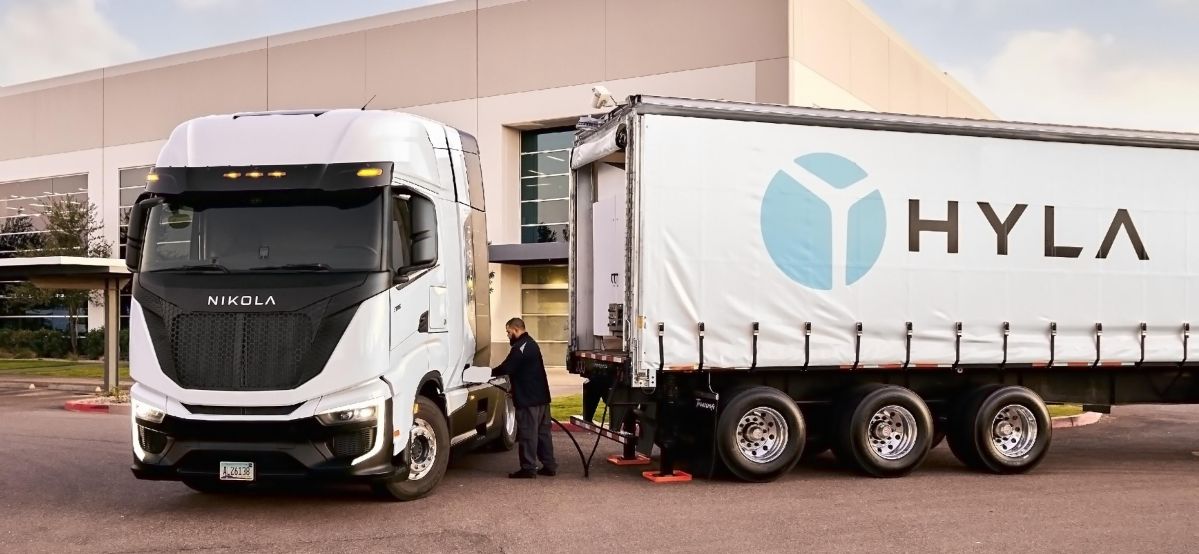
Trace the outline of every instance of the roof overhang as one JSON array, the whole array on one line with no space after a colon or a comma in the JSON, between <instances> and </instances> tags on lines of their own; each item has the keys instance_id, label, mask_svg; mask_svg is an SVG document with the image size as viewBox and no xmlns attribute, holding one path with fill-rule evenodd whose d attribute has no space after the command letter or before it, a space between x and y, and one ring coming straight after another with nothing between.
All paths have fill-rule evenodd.
<instances>
[{"instance_id":1,"label":"roof overhang","mask_svg":"<svg viewBox=\"0 0 1199 554\"><path fill-rule=\"evenodd\" d=\"M131 277L124 260L116 259L55 256L50 257L16 258L0 259L0 280L18 280L31 281L37 286L43 288L76 289L101 289L114 280L124 282Z\"/></svg>"},{"instance_id":2,"label":"roof overhang","mask_svg":"<svg viewBox=\"0 0 1199 554\"><path fill-rule=\"evenodd\" d=\"M489 245L489 263L496 263L520 265L556 264L567 263L569 254L568 243L562 242L551 242L547 243L511 244Z\"/></svg>"}]
</instances>

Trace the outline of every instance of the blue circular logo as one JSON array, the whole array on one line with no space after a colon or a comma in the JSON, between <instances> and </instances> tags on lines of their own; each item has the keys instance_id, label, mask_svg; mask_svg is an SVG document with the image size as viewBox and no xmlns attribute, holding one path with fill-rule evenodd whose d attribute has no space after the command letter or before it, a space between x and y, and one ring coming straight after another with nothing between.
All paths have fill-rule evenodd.
<instances>
[{"instance_id":1,"label":"blue circular logo","mask_svg":"<svg viewBox=\"0 0 1199 554\"><path fill-rule=\"evenodd\" d=\"M832 290L835 286L851 285L866 275L880 257L886 234L886 214L881 192L862 182L868 174L853 161L832 153L813 153L796 158L796 165L819 182L802 183L810 178L794 176L788 169L778 170L765 191L761 212L761 229L766 248L773 261L789 278L806 287L819 290Z\"/></svg>"}]
</instances>

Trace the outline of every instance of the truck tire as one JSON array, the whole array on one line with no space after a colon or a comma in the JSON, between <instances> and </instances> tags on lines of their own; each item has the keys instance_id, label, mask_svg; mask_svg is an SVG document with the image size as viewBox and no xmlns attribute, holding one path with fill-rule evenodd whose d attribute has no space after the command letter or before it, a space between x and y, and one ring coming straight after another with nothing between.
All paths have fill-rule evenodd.
<instances>
[{"instance_id":1,"label":"truck tire","mask_svg":"<svg viewBox=\"0 0 1199 554\"><path fill-rule=\"evenodd\" d=\"M1004 386L999 384L985 384L969 391L959 398L950 411L946 437L953 455L962 463L972 469L982 469L982 464L972 437L973 429L973 417L981 400Z\"/></svg>"},{"instance_id":2,"label":"truck tire","mask_svg":"<svg viewBox=\"0 0 1199 554\"><path fill-rule=\"evenodd\" d=\"M919 466L927 455L933 440L933 424L930 411L924 401L912 390L892 385L872 384L861 387L850 393L843 402L835 428L834 450L839 460L860 472L873 477L899 477L909 473Z\"/></svg>"},{"instance_id":3,"label":"truck tire","mask_svg":"<svg viewBox=\"0 0 1199 554\"><path fill-rule=\"evenodd\" d=\"M496 452L502 452L511 451L514 447L516 443L516 426L515 409L513 401L510 396L505 395L505 402L504 411L499 415L502 418L500 431L500 435L490 443L489 449Z\"/></svg>"},{"instance_id":4,"label":"truck tire","mask_svg":"<svg viewBox=\"0 0 1199 554\"><path fill-rule=\"evenodd\" d=\"M1043 400L1031 390L1018 386L998 386L976 391L963 406L950 443L956 442L955 455L961 450L967 459L961 460L974 468L997 474L1010 474L1027 472L1039 464L1048 450L1052 436L1052 422Z\"/></svg>"},{"instance_id":5,"label":"truck tire","mask_svg":"<svg viewBox=\"0 0 1199 554\"><path fill-rule=\"evenodd\" d=\"M419 395L415 402L416 408L409 440L409 470L407 476L378 482L373 485L375 493L386 499L402 501L409 501L417 499L429 493L442 479L448 465L450 450L450 440L447 420L440 408L432 400Z\"/></svg>"},{"instance_id":6,"label":"truck tire","mask_svg":"<svg viewBox=\"0 0 1199 554\"><path fill-rule=\"evenodd\" d=\"M798 461L804 446L806 432L803 417L794 401L780 390L769 387L759 386L737 391L721 408L716 427L716 446L719 458L734 477L746 482L766 482L774 480L790 471Z\"/></svg>"}]
</instances>

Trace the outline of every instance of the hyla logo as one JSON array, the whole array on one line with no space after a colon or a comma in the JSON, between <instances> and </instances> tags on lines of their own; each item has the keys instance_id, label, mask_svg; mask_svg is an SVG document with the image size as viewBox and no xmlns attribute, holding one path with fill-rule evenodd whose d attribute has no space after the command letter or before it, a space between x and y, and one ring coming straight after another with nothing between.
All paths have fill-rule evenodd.
<instances>
[{"instance_id":1,"label":"hyla logo","mask_svg":"<svg viewBox=\"0 0 1199 554\"><path fill-rule=\"evenodd\" d=\"M766 248L773 261L791 279L811 289L826 290L851 285L865 276L878 260L886 236L886 213L881 193L863 181L868 174L855 163L839 155L828 153L813 153L796 158L794 167L785 167L777 172L765 192L761 212L761 229Z\"/></svg>"}]
</instances>

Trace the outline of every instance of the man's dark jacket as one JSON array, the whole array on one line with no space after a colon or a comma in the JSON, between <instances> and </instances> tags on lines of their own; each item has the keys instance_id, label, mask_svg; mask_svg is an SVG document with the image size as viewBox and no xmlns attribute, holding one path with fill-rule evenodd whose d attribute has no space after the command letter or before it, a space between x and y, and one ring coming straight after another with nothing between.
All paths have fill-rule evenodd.
<instances>
[{"instance_id":1,"label":"man's dark jacket","mask_svg":"<svg viewBox=\"0 0 1199 554\"><path fill-rule=\"evenodd\" d=\"M512 386L513 399L515 407L522 408L549 404L551 399L546 371L539 346L527 332L512 343L510 353L501 364L493 369L493 376L508 376Z\"/></svg>"}]
</instances>

